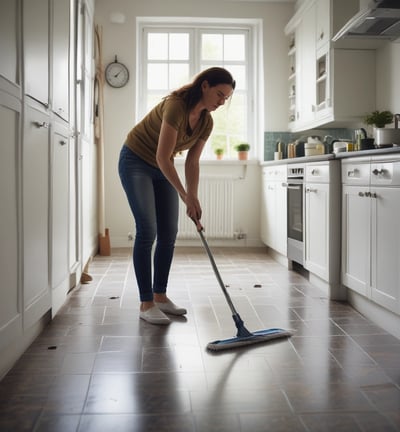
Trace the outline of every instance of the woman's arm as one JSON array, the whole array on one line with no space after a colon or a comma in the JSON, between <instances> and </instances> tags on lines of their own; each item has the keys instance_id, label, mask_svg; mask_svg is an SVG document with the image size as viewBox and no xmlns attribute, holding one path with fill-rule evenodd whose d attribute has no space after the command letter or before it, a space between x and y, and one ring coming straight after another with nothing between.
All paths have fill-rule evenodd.
<instances>
[{"instance_id":1,"label":"woman's arm","mask_svg":"<svg viewBox=\"0 0 400 432\"><path fill-rule=\"evenodd\" d=\"M179 177L175 167L171 159L176 145L177 137L177 131L171 126L163 120L161 126L157 150L156 159L158 166L168 180L178 192L182 200L186 203L186 191Z\"/></svg>"},{"instance_id":2,"label":"woman's arm","mask_svg":"<svg viewBox=\"0 0 400 432\"><path fill-rule=\"evenodd\" d=\"M200 157L206 142L203 140L198 140L194 146L189 149L185 163L185 174L187 193L187 214L197 222L198 230L202 228L201 224L198 223L200 221L202 213L201 205L198 198L199 172L200 174L199 161ZM188 214L190 210L191 214Z\"/></svg>"}]
</instances>

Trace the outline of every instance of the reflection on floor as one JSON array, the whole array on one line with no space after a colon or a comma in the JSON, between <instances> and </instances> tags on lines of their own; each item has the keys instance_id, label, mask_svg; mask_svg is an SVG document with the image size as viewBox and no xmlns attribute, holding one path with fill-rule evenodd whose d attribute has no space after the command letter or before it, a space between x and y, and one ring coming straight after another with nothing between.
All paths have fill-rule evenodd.
<instances>
[{"instance_id":1,"label":"reflection on floor","mask_svg":"<svg viewBox=\"0 0 400 432\"><path fill-rule=\"evenodd\" d=\"M219 353L208 353L204 348L209 341L236 335L230 312L204 250L194 248L177 248L170 280L169 294L174 301L188 309L187 318L173 318L173 323L165 327L154 326L138 319L138 300L129 249L113 250L111 257L96 257L89 268L94 281L75 291L67 304L0 383L0 431L71 432L135 432L162 431L179 432L326 431L400 431L400 341L376 326L345 304L330 301L298 273L289 271L269 258L263 249L214 249L216 262L236 306L248 329L253 330L275 327L293 328L296 332L292 338Z\"/></svg>"}]
</instances>

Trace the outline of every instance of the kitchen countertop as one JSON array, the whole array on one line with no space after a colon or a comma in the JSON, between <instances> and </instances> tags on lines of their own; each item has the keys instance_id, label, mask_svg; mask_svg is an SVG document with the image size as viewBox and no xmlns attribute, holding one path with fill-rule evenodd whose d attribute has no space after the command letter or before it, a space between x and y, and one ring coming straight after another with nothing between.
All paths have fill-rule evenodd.
<instances>
[{"instance_id":1,"label":"kitchen countertop","mask_svg":"<svg viewBox=\"0 0 400 432\"><path fill-rule=\"evenodd\" d=\"M292 158L277 160L265 161L260 164L263 166L278 165L282 164L305 163L323 161L335 160L339 160L347 158L367 156L374 156L391 154L396 153L400 153L400 146L391 147L375 149L358 151L346 152L340 152L336 154L331 153L327 154L312 156L308 156Z\"/></svg>"}]
</instances>

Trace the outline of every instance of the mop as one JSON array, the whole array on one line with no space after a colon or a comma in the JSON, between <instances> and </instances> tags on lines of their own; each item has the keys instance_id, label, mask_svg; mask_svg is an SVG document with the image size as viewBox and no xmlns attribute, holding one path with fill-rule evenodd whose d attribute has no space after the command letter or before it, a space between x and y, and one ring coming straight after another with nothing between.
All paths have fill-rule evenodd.
<instances>
[{"instance_id":1,"label":"mop","mask_svg":"<svg viewBox=\"0 0 400 432\"><path fill-rule=\"evenodd\" d=\"M237 329L237 333L236 337L220 340L216 340L207 344L207 350L217 351L250 345L267 341L278 338L289 337L292 335L292 331L279 328L272 328L251 332L247 330L232 301L223 282L210 249L204 235L202 230L198 230L200 236L220 286L231 310L233 319Z\"/></svg>"}]
</instances>

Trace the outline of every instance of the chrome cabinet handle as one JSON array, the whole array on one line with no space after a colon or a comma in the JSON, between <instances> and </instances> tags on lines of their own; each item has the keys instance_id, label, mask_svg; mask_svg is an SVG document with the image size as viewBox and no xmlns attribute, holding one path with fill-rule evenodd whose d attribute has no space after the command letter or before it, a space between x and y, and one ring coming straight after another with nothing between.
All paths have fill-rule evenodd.
<instances>
[{"instance_id":1,"label":"chrome cabinet handle","mask_svg":"<svg viewBox=\"0 0 400 432\"><path fill-rule=\"evenodd\" d=\"M371 172L375 175L383 175L386 170L384 169L376 169L376 168Z\"/></svg>"},{"instance_id":2,"label":"chrome cabinet handle","mask_svg":"<svg viewBox=\"0 0 400 432\"><path fill-rule=\"evenodd\" d=\"M312 188L308 188L310 187L306 188L306 193L315 193L319 190L318 189Z\"/></svg>"},{"instance_id":3,"label":"chrome cabinet handle","mask_svg":"<svg viewBox=\"0 0 400 432\"><path fill-rule=\"evenodd\" d=\"M40 122L36 121L32 123L38 128L44 128L48 129L49 127L49 123L45 122Z\"/></svg>"},{"instance_id":4,"label":"chrome cabinet handle","mask_svg":"<svg viewBox=\"0 0 400 432\"><path fill-rule=\"evenodd\" d=\"M350 177L354 177L358 171L359 170L355 168L354 170L351 170L347 172L347 176Z\"/></svg>"},{"instance_id":5,"label":"chrome cabinet handle","mask_svg":"<svg viewBox=\"0 0 400 432\"><path fill-rule=\"evenodd\" d=\"M370 193L372 192L365 192L365 193L360 191L359 193L358 191L358 196L363 197L372 198L376 198L374 199L378 198L378 196L376 192Z\"/></svg>"},{"instance_id":6,"label":"chrome cabinet handle","mask_svg":"<svg viewBox=\"0 0 400 432\"><path fill-rule=\"evenodd\" d=\"M63 146L67 144L67 141L63 140L60 140L59 143L62 147Z\"/></svg>"}]
</instances>

